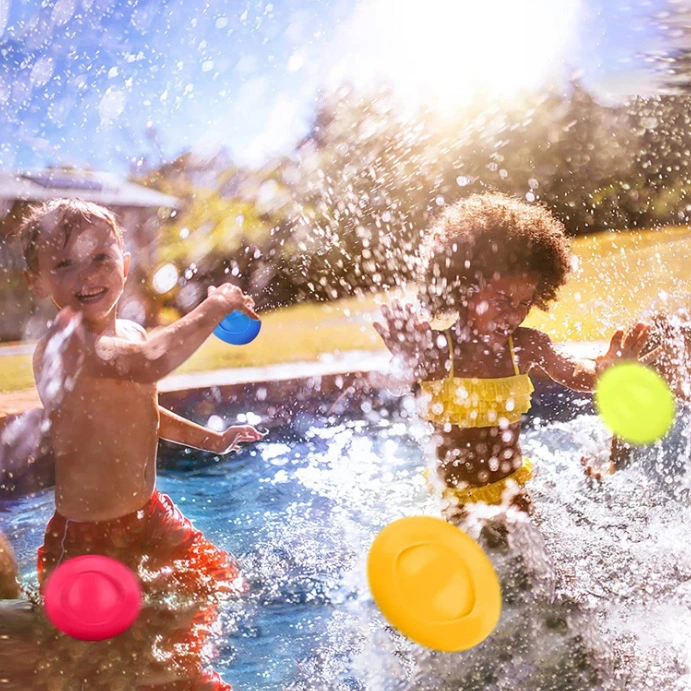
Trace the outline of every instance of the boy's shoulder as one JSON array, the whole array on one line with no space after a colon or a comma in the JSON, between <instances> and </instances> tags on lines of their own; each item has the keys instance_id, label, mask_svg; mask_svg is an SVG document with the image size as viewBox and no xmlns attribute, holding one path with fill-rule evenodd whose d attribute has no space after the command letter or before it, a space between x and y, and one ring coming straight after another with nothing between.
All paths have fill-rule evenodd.
<instances>
[{"instance_id":1,"label":"boy's shoulder","mask_svg":"<svg viewBox=\"0 0 691 691\"><path fill-rule=\"evenodd\" d=\"M124 319L117 319L116 324L117 336L129 341L147 341L147 332L142 326L133 321Z\"/></svg>"}]
</instances>

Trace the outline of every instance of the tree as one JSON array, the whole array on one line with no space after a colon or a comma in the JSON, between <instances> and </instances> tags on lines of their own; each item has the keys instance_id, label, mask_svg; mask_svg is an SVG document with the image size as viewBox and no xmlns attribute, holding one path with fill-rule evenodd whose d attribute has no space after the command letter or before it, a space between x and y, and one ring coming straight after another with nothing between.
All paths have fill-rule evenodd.
<instances>
[{"instance_id":1,"label":"tree","mask_svg":"<svg viewBox=\"0 0 691 691\"><path fill-rule=\"evenodd\" d=\"M180 275L179 283L160 300L167 304L172 302L182 311L188 311L206 296L206 286L232 280L254 296L259 309L291 301L295 293L286 271L281 269L281 253L279 249L289 234L292 223L288 215L292 202L292 193L281 181L274 168L268 167L259 171L248 171L232 166L223 155L201 160L187 152L173 161L147 172L140 182L181 199L181 208L164 220L160 240L159 265L173 264Z\"/></svg>"}]
</instances>

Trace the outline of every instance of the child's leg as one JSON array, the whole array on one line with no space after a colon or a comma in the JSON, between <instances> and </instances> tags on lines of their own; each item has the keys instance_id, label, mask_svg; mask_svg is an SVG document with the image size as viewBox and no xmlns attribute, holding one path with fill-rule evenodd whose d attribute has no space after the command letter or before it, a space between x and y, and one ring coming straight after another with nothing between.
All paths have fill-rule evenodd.
<instances>
[{"instance_id":1,"label":"child's leg","mask_svg":"<svg viewBox=\"0 0 691 691\"><path fill-rule=\"evenodd\" d=\"M512 500L510 506L516 508L520 511L528 515L532 515L534 511L534 505L529 494L525 488L521 487Z\"/></svg>"},{"instance_id":2,"label":"child's leg","mask_svg":"<svg viewBox=\"0 0 691 691\"><path fill-rule=\"evenodd\" d=\"M17 565L12 551L3 534L0 531L0 599L17 599L20 595Z\"/></svg>"},{"instance_id":3,"label":"child's leg","mask_svg":"<svg viewBox=\"0 0 691 691\"><path fill-rule=\"evenodd\" d=\"M585 469L586 475L596 480L601 480L604 475L610 475L615 472L627 468L631 461L632 447L620 439L615 434L612 438L609 463L605 466L596 467L591 457L582 457L581 462Z\"/></svg>"},{"instance_id":4,"label":"child's leg","mask_svg":"<svg viewBox=\"0 0 691 691\"><path fill-rule=\"evenodd\" d=\"M610 467L612 472L626 468L631 463L632 448L616 436L613 436L612 441L610 455Z\"/></svg>"},{"instance_id":5,"label":"child's leg","mask_svg":"<svg viewBox=\"0 0 691 691\"><path fill-rule=\"evenodd\" d=\"M451 502L445 502L442 507L442 515L446 521L460 527L468 517L468 511L464 505Z\"/></svg>"}]
</instances>

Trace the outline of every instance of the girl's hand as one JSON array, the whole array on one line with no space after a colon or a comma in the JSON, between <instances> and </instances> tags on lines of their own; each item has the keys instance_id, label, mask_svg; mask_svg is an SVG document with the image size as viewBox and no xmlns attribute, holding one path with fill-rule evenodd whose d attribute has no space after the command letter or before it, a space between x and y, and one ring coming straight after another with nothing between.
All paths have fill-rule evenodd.
<instances>
[{"instance_id":1,"label":"girl's hand","mask_svg":"<svg viewBox=\"0 0 691 691\"><path fill-rule=\"evenodd\" d=\"M381 309L384 322L374 322L373 326L393 356L402 358L407 365L415 369L419 368L425 360L432 355L434 344L434 333L428 321L422 320L415 314L411 305L407 303L403 305L398 301L394 300L390 306L383 305Z\"/></svg>"},{"instance_id":2,"label":"girl's hand","mask_svg":"<svg viewBox=\"0 0 691 691\"><path fill-rule=\"evenodd\" d=\"M608 352L595 360L596 375L600 375L606 369L625 360L636 360L644 364L648 364L656 359L663 348L658 347L643 357L639 356L646 343L650 332L650 326L639 322L626 333L621 329L617 330L612 338Z\"/></svg>"},{"instance_id":3,"label":"girl's hand","mask_svg":"<svg viewBox=\"0 0 691 691\"><path fill-rule=\"evenodd\" d=\"M265 437L268 432L263 433L259 431L251 425L239 425L230 427L222 434L219 452L225 454L231 451L238 451L241 447L241 443L258 441Z\"/></svg>"},{"instance_id":4,"label":"girl's hand","mask_svg":"<svg viewBox=\"0 0 691 691\"><path fill-rule=\"evenodd\" d=\"M207 300L217 304L225 316L235 310L239 311L253 319L258 320L259 316L254 311L254 300L249 296L243 293L240 288L230 283L225 283L217 287L209 286Z\"/></svg>"}]
</instances>

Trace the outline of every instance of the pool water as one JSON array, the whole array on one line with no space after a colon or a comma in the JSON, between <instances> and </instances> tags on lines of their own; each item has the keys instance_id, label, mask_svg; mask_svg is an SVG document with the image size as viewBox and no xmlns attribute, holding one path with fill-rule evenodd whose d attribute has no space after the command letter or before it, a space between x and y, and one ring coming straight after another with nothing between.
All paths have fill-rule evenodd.
<instances>
[{"instance_id":1,"label":"pool water","mask_svg":"<svg viewBox=\"0 0 691 691\"><path fill-rule=\"evenodd\" d=\"M594 486L585 477L579 460L583 453L605 458L608 436L595 416L582 414L572 420L546 423L534 417L524 430L523 448L540 470L529 486L537 509L533 519L518 524L509 554L493 551L490 555L505 585L505 606L497 631L477 649L445 655L420 648L389 628L369 596L365 572L367 550L377 532L393 519L414 514L440 515L438 501L429 494L422 473L428 451L423 427L404 406L374 413L366 407L358 419L300 419L290 428L272 431L266 440L220 463L201 454L165 451L158 485L213 542L237 555L251 592L223 609L213 668L238 691L268 690L507 689L691 689L691 542L687 537L691 516L686 495L664 490L685 482L688 416L682 415L673 433L652 452L661 462L642 461ZM31 581L36 551L53 508L52 494L48 492L0 505L3 527L16 549L22 571ZM676 458L671 477L666 475L664 458Z\"/></svg>"}]
</instances>

